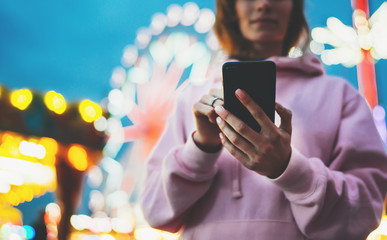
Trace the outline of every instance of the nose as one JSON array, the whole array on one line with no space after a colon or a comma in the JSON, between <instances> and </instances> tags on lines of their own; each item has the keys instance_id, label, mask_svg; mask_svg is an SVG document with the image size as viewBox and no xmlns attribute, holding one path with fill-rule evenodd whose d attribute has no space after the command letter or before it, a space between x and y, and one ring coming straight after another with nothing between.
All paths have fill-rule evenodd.
<instances>
[{"instance_id":1,"label":"nose","mask_svg":"<svg viewBox=\"0 0 387 240\"><path fill-rule=\"evenodd\" d=\"M255 3L255 8L258 10L267 10L269 8L270 4L270 0L257 0L255 1L256 5Z\"/></svg>"}]
</instances>

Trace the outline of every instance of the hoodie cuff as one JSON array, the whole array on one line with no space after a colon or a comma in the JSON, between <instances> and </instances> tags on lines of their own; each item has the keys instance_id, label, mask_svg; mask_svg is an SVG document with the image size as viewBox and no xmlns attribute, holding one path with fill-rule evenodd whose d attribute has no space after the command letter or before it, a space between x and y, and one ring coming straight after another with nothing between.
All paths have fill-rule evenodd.
<instances>
[{"instance_id":1,"label":"hoodie cuff","mask_svg":"<svg viewBox=\"0 0 387 240\"><path fill-rule=\"evenodd\" d=\"M221 150L215 153L208 153L201 150L195 143L192 136L194 134L192 133L185 144L184 148L182 152L182 161L186 167L187 167L193 171L198 172L205 172L216 171L215 167L214 166L216 161L220 155L221 154Z\"/></svg>"},{"instance_id":2,"label":"hoodie cuff","mask_svg":"<svg viewBox=\"0 0 387 240\"><path fill-rule=\"evenodd\" d=\"M286 197L291 201L303 199L313 194L317 187L318 180L315 175L316 174L313 168L310 160L293 147L292 148L292 154L290 158L289 163L285 171L278 178L274 179L268 179L273 183L284 191Z\"/></svg>"}]
</instances>

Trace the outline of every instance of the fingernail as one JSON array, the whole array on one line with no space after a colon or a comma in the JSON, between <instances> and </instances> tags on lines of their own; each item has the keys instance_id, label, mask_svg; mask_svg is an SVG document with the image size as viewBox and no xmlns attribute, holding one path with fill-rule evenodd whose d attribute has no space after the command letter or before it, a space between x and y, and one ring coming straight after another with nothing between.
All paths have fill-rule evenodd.
<instances>
[{"instance_id":1,"label":"fingernail","mask_svg":"<svg viewBox=\"0 0 387 240\"><path fill-rule=\"evenodd\" d=\"M220 139L222 139L223 141L224 136L222 132L220 132L219 135Z\"/></svg>"},{"instance_id":2,"label":"fingernail","mask_svg":"<svg viewBox=\"0 0 387 240\"><path fill-rule=\"evenodd\" d=\"M216 105L215 110L217 113L220 113L225 109L221 106L217 106Z\"/></svg>"},{"instance_id":3,"label":"fingernail","mask_svg":"<svg viewBox=\"0 0 387 240\"><path fill-rule=\"evenodd\" d=\"M236 94L238 98L243 99L247 96L246 95L244 91L240 89L238 89L235 91L235 95Z\"/></svg>"},{"instance_id":4,"label":"fingernail","mask_svg":"<svg viewBox=\"0 0 387 240\"><path fill-rule=\"evenodd\" d=\"M218 124L221 124L222 120L219 116L218 118L217 116L216 121Z\"/></svg>"}]
</instances>

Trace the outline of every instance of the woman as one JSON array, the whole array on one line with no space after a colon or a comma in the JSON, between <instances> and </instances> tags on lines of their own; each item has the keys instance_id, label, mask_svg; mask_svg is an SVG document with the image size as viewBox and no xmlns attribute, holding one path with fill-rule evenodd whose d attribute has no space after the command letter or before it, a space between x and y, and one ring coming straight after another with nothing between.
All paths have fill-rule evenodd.
<instances>
[{"instance_id":1,"label":"woman","mask_svg":"<svg viewBox=\"0 0 387 240\"><path fill-rule=\"evenodd\" d=\"M268 59L274 61L277 67L276 120L277 126L270 121L244 91L238 89L235 94L251 113L262 128L260 133L255 132L223 108L221 78L216 79L206 86L187 88L178 103L175 115L171 118L165 131L150 158L147 167L147 177L142 202L145 216L151 226L173 232L181 230L183 239L364 239L377 226L382 214L382 206L387 184L387 159L385 150L374 125L369 108L362 97L343 79L326 75L318 58L308 54L298 58L285 57L292 45L308 45L308 26L303 15L303 0L217 0L217 17L215 29L220 42L230 58L241 60L257 60Z\"/></svg>"}]
</instances>

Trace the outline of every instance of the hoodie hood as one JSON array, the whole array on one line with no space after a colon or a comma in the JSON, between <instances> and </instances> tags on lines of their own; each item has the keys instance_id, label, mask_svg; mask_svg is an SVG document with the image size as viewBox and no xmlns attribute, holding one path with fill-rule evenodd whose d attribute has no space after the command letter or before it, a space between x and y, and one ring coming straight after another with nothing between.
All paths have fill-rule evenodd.
<instances>
[{"instance_id":1,"label":"hoodie hood","mask_svg":"<svg viewBox=\"0 0 387 240\"><path fill-rule=\"evenodd\" d=\"M325 74L325 71L323 65L317 56L311 54L307 54L298 58L294 58L279 56L273 57L266 59L273 61L276 65L277 73L283 73L296 72L300 74L312 77L312 76L316 76Z\"/></svg>"},{"instance_id":2,"label":"hoodie hood","mask_svg":"<svg viewBox=\"0 0 387 240\"><path fill-rule=\"evenodd\" d=\"M271 57L265 60L273 61L276 65L276 69L277 75L288 74L294 74L304 76L307 78L314 77L325 74L324 66L318 57L312 54L306 54L300 57L294 58L283 56L279 56ZM218 82L222 82L222 66L218 66L217 70L208 75L212 76L213 81ZM234 59L229 59L225 62L235 61L239 61Z\"/></svg>"}]
</instances>

